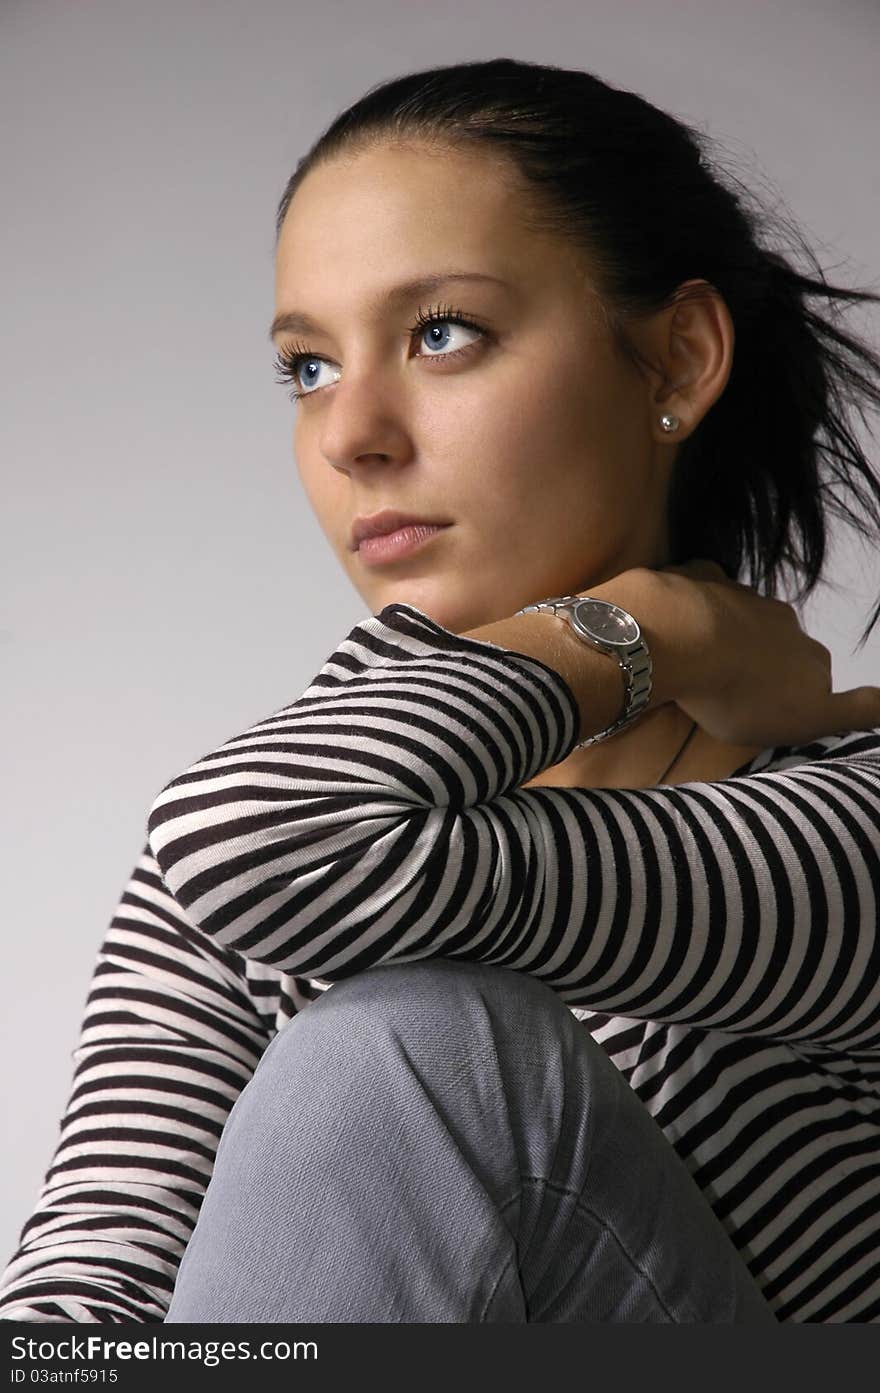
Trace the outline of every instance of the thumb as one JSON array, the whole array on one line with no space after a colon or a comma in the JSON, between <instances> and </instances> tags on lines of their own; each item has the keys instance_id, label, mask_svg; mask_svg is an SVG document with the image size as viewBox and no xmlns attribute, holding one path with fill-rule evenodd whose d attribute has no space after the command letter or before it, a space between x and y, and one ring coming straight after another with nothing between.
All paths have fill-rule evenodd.
<instances>
[{"instance_id":1,"label":"thumb","mask_svg":"<svg viewBox=\"0 0 880 1393\"><path fill-rule=\"evenodd\" d=\"M729 580L727 574L718 562L707 558L692 558L686 562L676 565L671 565L660 568L662 570L681 574L688 578L708 580L720 582Z\"/></svg>"},{"instance_id":2,"label":"thumb","mask_svg":"<svg viewBox=\"0 0 880 1393\"><path fill-rule=\"evenodd\" d=\"M866 685L841 692L829 694L831 705L830 713L832 721L836 722L834 733L844 734L854 731L871 729L880 727L880 688Z\"/></svg>"}]
</instances>

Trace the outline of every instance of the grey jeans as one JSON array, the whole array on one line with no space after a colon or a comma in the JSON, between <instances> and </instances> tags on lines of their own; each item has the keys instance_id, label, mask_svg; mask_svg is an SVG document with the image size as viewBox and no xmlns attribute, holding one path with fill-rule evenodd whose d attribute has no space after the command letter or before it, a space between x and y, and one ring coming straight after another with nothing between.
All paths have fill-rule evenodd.
<instances>
[{"instance_id":1,"label":"grey jeans","mask_svg":"<svg viewBox=\"0 0 880 1393\"><path fill-rule=\"evenodd\" d=\"M775 1323L775 1318L736 1249L670 1143L608 1056L555 992L536 978L501 967L436 957L415 964L383 964L334 984L274 1036L228 1117L196 1227L184 1254L166 1321L184 1322L541 1322Z\"/></svg>"}]
</instances>

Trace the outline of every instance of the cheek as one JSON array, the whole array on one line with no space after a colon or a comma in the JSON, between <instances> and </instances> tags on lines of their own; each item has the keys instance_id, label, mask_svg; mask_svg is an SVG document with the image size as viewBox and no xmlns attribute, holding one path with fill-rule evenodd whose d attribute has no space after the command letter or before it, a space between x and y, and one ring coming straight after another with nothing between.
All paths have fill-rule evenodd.
<instances>
[{"instance_id":1,"label":"cheek","mask_svg":"<svg viewBox=\"0 0 880 1393\"><path fill-rule=\"evenodd\" d=\"M580 558L585 558L588 568L604 566L607 555L616 553L629 513L626 501L640 494L638 419L632 400L621 401L620 383L599 365L585 371L582 359L573 355L520 379L483 403L460 427L460 451L464 458L479 461L479 492L483 506L473 514L478 534L496 553L543 558L542 566L552 561L558 570L542 571L536 586L571 585Z\"/></svg>"},{"instance_id":2,"label":"cheek","mask_svg":"<svg viewBox=\"0 0 880 1393\"><path fill-rule=\"evenodd\" d=\"M620 418L610 383L595 372L589 382L579 361L547 362L540 370L522 371L461 413L455 429L455 456L479 463L478 485L481 492L488 488L525 510L528 501L543 498L545 508L558 512L560 501L574 487L580 492L586 482L599 491L606 477L613 476L622 456Z\"/></svg>"},{"instance_id":3,"label":"cheek","mask_svg":"<svg viewBox=\"0 0 880 1393\"><path fill-rule=\"evenodd\" d=\"M595 361L589 355L571 355L556 364L555 371L542 377L534 392L523 395L516 424L524 442L529 442L540 479L557 498L557 509L566 499L583 520L618 514L621 499L641 485L645 447L643 420L631 388L600 354Z\"/></svg>"},{"instance_id":4,"label":"cheek","mask_svg":"<svg viewBox=\"0 0 880 1393\"><path fill-rule=\"evenodd\" d=\"M301 410L298 406L292 438L292 451L294 463L300 483L310 503L317 513L333 482L327 476L333 473L321 459L319 453L309 441L304 416L300 414Z\"/></svg>"},{"instance_id":5,"label":"cheek","mask_svg":"<svg viewBox=\"0 0 880 1393\"><path fill-rule=\"evenodd\" d=\"M340 525L340 519L346 520L345 501L341 495L342 476L323 462L317 461L313 464L299 453L296 458L297 474L312 513L328 539L335 544L338 540L336 533ZM341 525L347 525L350 518Z\"/></svg>"}]
</instances>

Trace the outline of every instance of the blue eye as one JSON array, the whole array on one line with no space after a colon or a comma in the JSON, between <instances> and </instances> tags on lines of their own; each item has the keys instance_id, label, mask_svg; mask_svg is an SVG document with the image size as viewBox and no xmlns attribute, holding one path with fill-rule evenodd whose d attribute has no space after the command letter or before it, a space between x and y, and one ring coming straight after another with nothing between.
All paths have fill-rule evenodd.
<instances>
[{"instance_id":1,"label":"blue eye","mask_svg":"<svg viewBox=\"0 0 880 1393\"><path fill-rule=\"evenodd\" d=\"M298 343L278 352L274 363L278 375L276 379L281 385L294 384L289 396L294 401L313 394L321 388L313 386L303 390L300 384L300 374L303 368L308 367L316 377L321 365L327 361L310 352L306 346ZM478 324L447 306L439 306L427 312L420 309L409 334L425 333L426 328L441 325L454 324L472 330L484 337L488 331ZM469 351L475 345L469 344L450 352L424 354L426 358L441 358L446 360Z\"/></svg>"}]
</instances>

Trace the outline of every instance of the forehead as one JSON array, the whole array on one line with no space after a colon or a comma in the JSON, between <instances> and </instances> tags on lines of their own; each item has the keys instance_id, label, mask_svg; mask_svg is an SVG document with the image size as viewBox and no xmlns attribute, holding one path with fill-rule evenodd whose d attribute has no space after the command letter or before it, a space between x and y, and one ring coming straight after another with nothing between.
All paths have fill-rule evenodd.
<instances>
[{"instance_id":1,"label":"forehead","mask_svg":"<svg viewBox=\"0 0 880 1393\"><path fill-rule=\"evenodd\" d=\"M552 273L556 263L570 265L571 248L557 238L540 234L528 226L529 194L509 164L482 151L441 148L410 143L379 146L336 158L309 171L295 193L282 225L276 256L276 284L279 296L286 292L303 299L314 286L325 290L329 280L341 289L404 280L452 264L486 272L505 280Z\"/></svg>"}]
</instances>

